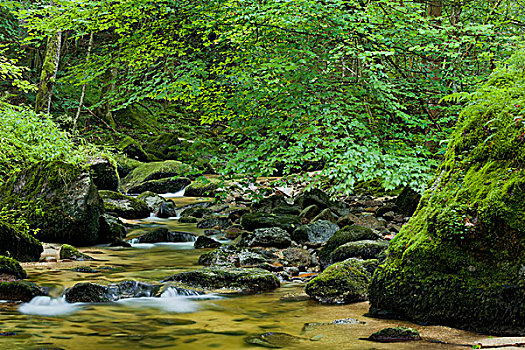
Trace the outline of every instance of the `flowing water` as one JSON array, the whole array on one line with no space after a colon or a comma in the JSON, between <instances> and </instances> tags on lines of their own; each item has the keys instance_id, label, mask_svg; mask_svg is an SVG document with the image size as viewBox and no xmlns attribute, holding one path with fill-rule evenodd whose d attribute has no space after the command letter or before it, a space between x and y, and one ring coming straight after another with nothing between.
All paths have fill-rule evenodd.
<instances>
[{"instance_id":1,"label":"flowing water","mask_svg":"<svg viewBox=\"0 0 525 350\"><path fill-rule=\"evenodd\" d=\"M193 250L193 242L157 244L136 244L131 248L90 247L81 250L98 260L90 262L53 262L24 264L31 280L50 289L50 297L38 297L27 303L19 305L0 303L0 349L95 349L99 350L162 349L258 349L244 341L247 336L269 332L286 333L295 336L285 349L447 349L466 348L462 346L432 342L437 341L459 344L472 344L480 335L445 327L413 325L407 322L374 319L365 316L368 309L368 302L339 306L327 306L311 301L284 302L279 299L286 294L303 292L304 284L283 283L282 287L272 292L248 296L216 295L182 295L172 289L166 289L160 298L147 297L127 299L105 304L69 304L59 295L63 290L79 282L117 282L125 280L156 282L174 273L199 268L197 261L201 251ZM388 344L372 343L362 339L383 328L400 325L418 328L425 342ZM180 224L174 219L147 218L136 222L142 226L130 232L133 236L163 224L173 230L201 233L193 224ZM328 323L345 318L359 319L360 324L329 324L304 326L309 323ZM91 268L91 273L80 273L75 270L80 266ZM180 205L185 201L178 199Z\"/></svg>"}]
</instances>

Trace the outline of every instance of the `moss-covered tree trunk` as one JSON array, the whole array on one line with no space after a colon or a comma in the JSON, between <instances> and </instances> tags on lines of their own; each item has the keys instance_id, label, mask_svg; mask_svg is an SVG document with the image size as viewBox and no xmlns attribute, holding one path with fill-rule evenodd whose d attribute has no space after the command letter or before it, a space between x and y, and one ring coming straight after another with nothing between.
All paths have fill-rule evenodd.
<instances>
[{"instance_id":1,"label":"moss-covered tree trunk","mask_svg":"<svg viewBox=\"0 0 525 350\"><path fill-rule=\"evenodd\" d=\"M60 59L60 55L62 43L62 32L60 30L48 40L44 62L42 68L42 70L36 98L35 109L37 113L43 111L49 113L51 108L52 95L53 91L53 86L57 75Z\"/></svg>"},{"instance_id":2,"label":"moss-covered tree trunk","mask_svg":"<svg viewBox=\"0 0 525 350\"><path fill-rule=\"evenodd\" d=\"M387 261L375 273L369 291L372 314L411 319L419 322L440 324L495 334L525 335L525 88L525 53L519 53L505 67L495 72L486 85L473 95L468 107L463 111L447 151L446 157L429 189L425 193L414 216L390 244Z\"/></svg>"}]
</instances>

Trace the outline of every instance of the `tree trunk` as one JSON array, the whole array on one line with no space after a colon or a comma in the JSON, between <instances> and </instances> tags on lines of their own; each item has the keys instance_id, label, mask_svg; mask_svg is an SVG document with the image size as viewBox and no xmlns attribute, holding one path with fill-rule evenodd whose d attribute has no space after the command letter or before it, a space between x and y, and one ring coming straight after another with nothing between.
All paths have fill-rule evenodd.
<instances>
[{"instance_id":1,"label":"tree trunk","mask_svg":"<svg viewBox=\"0 0 525 350\"><path fill-rule=\"evenodd\" d=\"M39 84L38 87L38 92L36 97L35 110L38 113L43 111L49 113L51 108L51 104L53 89L57 74L59 65L62 40L62 32L58 31L55 35L48 40L46 52Z\"/></svg>"},{"instance_id":2,"label":"tree trunk","mask_svg":"<svg viewBox=\"0 0 525 350\"><path fill-rule=\"evenodd\" d=\"M82 87L82 90L76 115L74 121L72 134L75 135L77 126L77 123L80 116L84 101L85 97L86 89L86 83L84 83ZM93 45L94 37L93 32L92 34L91 32L88 46L88 50L86 60L87 61L89 62Z\"/></svg>"}]
</instances>

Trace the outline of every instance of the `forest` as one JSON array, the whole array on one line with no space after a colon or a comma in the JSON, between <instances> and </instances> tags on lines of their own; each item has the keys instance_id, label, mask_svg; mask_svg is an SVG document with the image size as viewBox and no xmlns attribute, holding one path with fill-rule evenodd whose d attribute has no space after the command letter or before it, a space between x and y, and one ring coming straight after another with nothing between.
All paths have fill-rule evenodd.
<instances>
[{"instance_id":1,"label":"forest","mask_svg":"<svg viewBox=\"0 0 525 350\"><path fill-rule=\"evenodd\" d=\"M48 0L18 1L0 0L0 343L14 349L222 348L351 349L489 348L523 346L525 337L525 0Z\"/></svg>"}]
</instances>

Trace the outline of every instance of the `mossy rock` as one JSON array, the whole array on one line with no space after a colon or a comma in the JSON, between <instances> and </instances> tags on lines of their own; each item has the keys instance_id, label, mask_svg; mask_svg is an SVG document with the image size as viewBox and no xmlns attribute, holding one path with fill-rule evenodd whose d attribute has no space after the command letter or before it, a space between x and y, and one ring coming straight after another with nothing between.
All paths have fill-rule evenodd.
<instances>
[{"instance_id":1,"label":"mossy rock","mask_svg":"<svg viewBox=\"0 0 525 350\"><path fill-rule=\"evenodd\" d=\"M10 178L0 187L0 207L12 210L20 214L31 227L38 230L36 238L43 241L65 243L77 245L91 245L98 242L99 216L103 213L104 208L96 187L93 183L89 170L85 167L56 161L52 162L40 162Z\"/></svg>"},{"instance_id":2,"label":"mossy rock","mask_svg":"<svg viewBox=\"0 0 525 350\"><path fill-rule=\"evenodd\" d=\"M0 300L18 301L27 302L31 301L34 297L39 296L45 296L46 294L42 288L31 282L23 281L13 281L11 282L0 282Z\"/></svg>"},{"instance_id":3,"label":"mossy rock","mask_svg":"<svg viewBox=\"0 0 525 350\"><path fill-rule=\"evenodd\" d=\"M351 258L374 259L380 259L388 247L388 242L380 240L381 241L364 240L362 241L349 242L340 246L334 250L330 255L330 262L336 262L345 260Z\"/></svg>"},{"instance_id":4,"label":"mossy rock","mask_svg":"<svg viewBox=\"0 0 525 350\"><path fill-rule=\"evenodd\" d=\"M182 142L178 137L177 133L168 132L170 133L163 133L159 135L152 137L147 143L145 147L145 151L155 156L160 159L165 160L181 160L180 150Z\"/></svg>"},{"instance_id":5,"label":"mossy rock","mask_svg":"<svg viewBox=\"0 0 525 350\"><path fill-rule=\"evenodd\" d=\"M370 274L361 261L354 259L350 259L337 263L330 266L318 276L313 279L306 285L305 292L312 298L322 303L337 304L344 304L365 301L367 300L367 289L371 278Z\"/></svg>"},{"instance_id":6,"label":"mossy rock","mask_svg":"<svg viewBox=\"0 0 525 350\"><path fill-rule=\"evenodd\" d=\"M107 286L87 282L85 283L79 283L70 288L65 291L64 296L66 300L71 303L81 302L88 303L95 303L108 302L112 299L108 296L109 290Z\"/></svg>"},{"instance_id":7,"label":"mossy rock","mask_svg":"<svg viewBox=\"0 0 525 350\"><path fill-rule=\"evenodd\" d=\"M497 335L525 335L525 167L525 144L523 140L523 123L515 117L523 114L525 94L525 70L523 66L525 53L520 53L504 68L495 72L484 86L478 91L460 117L443 162L422 198L414 215L391 242L386 263L377 269L369 290L372 315L396 316L423 323L444 325Z\"/></svg>"},{"instance_id":8,"label":"mossy rock","mask_svg":"<svg viewBox=\"0 0 525 350\"><path fill-rule=\"evenodd\" d=\"M238 290L243 293L255 293L277 289L280 285L279 279L271 273L265 270L255 268L251 269L241 268L205 268L198 270L179 273L171 276L162 282L174 281L183 283L193 287L198 287L210 290L227 289Z\"/></svg>"},{"instance_id":9,"label":"mossy rock","mask_svg":"<svg viewBox=\"0 0 525 350\"><path fill-rule=\"evenodd\" d=\"M195 249L212 248L217 248L219 247L223 244L211 238L204 236L199 236L196 241L195 240L194 247Z\"/></svg>"},{"instance_id":10,"label":"mossy rock","mask_svg":"<svg viewBox=\"0 0 525 350\"><path fill-rule=\"evenodd\" d=\"M327 265L333 262L331 260L331 255L335 249L346 243L351 242L362 240L376 240L380 237L369 228L364 227L356 225L352 225L350 226L345 226L340 230L333 234L323 247L319 252L319 257L322 265Z\"/></svg>"},{"instance_id":11,"label":"mossy rock","mask_svg":"<svg viewBox=\"0 0 525 350\"><path fill-rule=\"evenodd\" d=\"M136 238L137 243L149 243L168 242L170 241L169 237L170 233L168 229L164 227L160 227L153 230L141 236Z\"/></svg>"},{"instance_id":12,"label":"mossy rock","mask_svg":"<svg viewBox=\"0 0 525 350\"><path fill-rule=\"evenodd\" d=\"M179 222L180 223L196 223L198 222L198 218L190 216L183 216L185 217L180 217Z\"/></svg>"},{"instance_id":13,"label":"mossy rock","mask_svg":"<svg viewBox=\"0 0 525 350\"><path fill-rule=\"evenodd\" d=\"M265 255L265 251L256 250L249 248L240 247L233 244L225 244L220 247L210 252L207 252L200 256L199 260L199 264L202 265L214 267L248 267L261 266L268 262L272 257Z\"/></svg>"},{"instance_id":14,"label":"mossy rock","mask_svg":"<svg viewBox=\"0 0 525 350\"><path fill-rule=\"evenodd\" d=\"M136 168L144 164L144 163L134 159L132 159L122 155L118 155L116 156L117 166L117 171L120 178L124 178L125 177L129 174Z\"/></svg>"},{"instance_id":15,"label":"mossy rock","mask_svg":"<svg viewBox=\"0 0 525 350\"><path fill-rule=\"evenodd\" d=\"M201 177L191 182L191 183L186 189L184 195L190 197L214 197L219 185L220 180L213 178L207 178Z\"/></svg>"},{"instance_id":16,"label":"mossy rock","mask_svg":"<svg viewBox=\"0 0 525 350\"><path fill-rule=\"evenodd\" d=\"M136 198L127 196L117 192L111 191L98 191L103 201L105 210L108 212L112 212L115 213L121 217L128 219L135 219L149 217L150 211L147 205L142 201Z\"/></svg>"},{"instance_id":17,"label":"mossy rock","mask_svg":"<svg viewBox=\"0 0 525 350\"><path fill-rule=\"evenodd\" d=\"M183 177L192 173L193 169L192 167L178 161L173 161L169 161L146 163L141 165L136 168L121 181L123 189L127 192L130 192L130 189L136 188L142 184L149 181L177 177ZM145 191L137 192L134 193L141 193ZM155 191L151 191L156 193Z\"/></svg>"},{"instance_id":18,"label":"mossy rock","mask_svg":"<svg viewBox=\"0 0 525 350\"><path fill-rule=\"evenodd\" d=\"M116 163L108 158L100 156L93 159L89 161L89 167L93 181L96 186L98 190L108 190L117 191L119 186L120 179L118 174L117 169Z\"/></svg>"},{"instance_id":19,"label":"mossy rock","mask_svg":"<svg viewBox=\"0 0 525 350\"><path fill-rule=\"evenodd\" d=\"M287 231L281 228L277 227L272 227L268 228L262 228L256 229L252 232L247 232L243 233L239 245L251 247L267 247L286 248L290 246L292 242L290 235Z\"/></svg>"},{"instance_id":20,"label":"mossy rock","mask_svg":"<svg viewBox=\"0 0 525 350\"><path fill-rule=\"evenodd\" d=\"M124 153L127 157L138 161L145 162L156 160L159 160L152 155L148 154L142 147L139 142L128 136L126 136L117 146L120 151Z\"/></svg>"},{"instance_id":21,"label":"mossy rock","mask_svg":"<svg viewBox=\"0 0 525 350\"><path fill-rule=\"evenodd\" d=\"M390 328L386 328L372 334L368 339L372 341L380 342L384 343L399 342L413 341L417 341L422 339L417 329L406 327L392 327Z\"/></svg>"},{"instance_id":22,"label":"mossy rock","mask_svg":"<svg viewBox=\"0 0 525 350\"><path fill-rule=\"evenodd\" d=\"M112 243L122 241L126 236L126 229L122 221L117 217L113 216L109 214L102 214L100 218L99 243Z\"/></svg>"},{"instance_id":23,"label":"mossy rock","mask_svg":"<svg viewBox=\"0 0 525 350\"><path fill-rule=\"evenodd\" d=\"M61 260L62 259L68 259L78 261L93 261L94 259L86 254L82 253L77 249L74 247L70 245L65 244L61 246L59 254Z\"/></svg>"},{"instance_id":24,"label":"mossy rock","mask_svg":"<svg viewBox=\"0 0 525 350\"><path fill-rule=\"evenodd\" d=\"M27 278L27 274L25 271L17 261L11 258L3 256L0 256L0 275L4 274L15 277L17 279L23 279Z\"/></svg>"},{"instance_id":25,"label":"mossy rock","mask_svg":"<svg viewBox=\"0 0 525 350\"><path fill-rule=\"evenodd\" d=\"M6 255L14 258L20 261L38 261L43 250L41 243L35 238L27 233L21 232L7 223L0 221L0 255Z\"/></svg>"},{"instance_id":26,"label":"mossy rock","mask_svg":"<svg viewBox=\"0 0 525 350\"><path fill-rule=\"evenodd\" d=\"M257 213L246 214L241 217L241 225L247 230L254 230L259 228L278 227L283 229L289 232L291 232L300 226L300 222L297 216L292 215L280 214L270 214L263 212L255 212Z\"/></svg>"},{"instance_id":27,"label":"mossy rock","mask_svg":"<svg viewBox=\"0 0 525 350\"><path fill-rule=\"evenodd\" d=\"M173 193L178 192L185 188L188 184L192 183L190 179L183 177L166 178L155 180L150 180L129 188L127 190L128 193L140 193L148 191L160 194L163 193Z\"/></svg>"},{"instance_id":28,"label":"mossy rock","mask_svg":"<svg viewBox=\"0 0 525 350\"><path fill-rule=\"evenodd\" d=\"M304 192L300 195L295 198L295 204L304 209L312 205L317 205L321 209L330 208L334 206L334 204L331 200L328 194L319 189L312 189Z\"/></svg>"}]
</instances>

